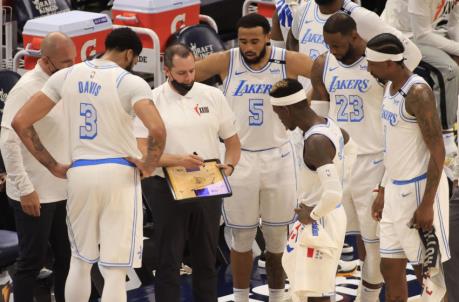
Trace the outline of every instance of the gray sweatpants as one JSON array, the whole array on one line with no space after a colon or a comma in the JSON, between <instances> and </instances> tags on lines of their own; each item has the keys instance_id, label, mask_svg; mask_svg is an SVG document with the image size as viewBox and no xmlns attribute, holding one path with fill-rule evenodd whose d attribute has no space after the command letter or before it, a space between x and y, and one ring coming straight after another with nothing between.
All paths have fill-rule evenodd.
<instances>
[{"instance_id":1,"label":"gray sweatpants","mask_svg":"<svg viewBox=\"0 0 459 302\"><path fill-rule=\"evenodd\" d=\"M422 54L422 60L439 69L443 76L446 92L446 109L447 129L451 129L456 121L458 104L459 82L459 67L453 59L444 51L434 47L421 44L417 44ZM434 91L437 103L437 109L440 115L440 91L436 75L431 77L435 80Z\"/></svg>"}]
</instances>

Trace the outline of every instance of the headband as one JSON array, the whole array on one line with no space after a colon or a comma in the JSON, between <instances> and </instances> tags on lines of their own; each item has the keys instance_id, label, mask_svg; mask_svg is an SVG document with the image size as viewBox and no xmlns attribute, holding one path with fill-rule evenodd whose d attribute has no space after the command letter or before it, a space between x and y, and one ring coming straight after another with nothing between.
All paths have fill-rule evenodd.
<instances>
[{"instance_id":1,"label":"headband","mask_svg":"<svg viewBox=\"0 0 459 302\"><path fill-rule=\"evenodd\" d=\"M294 104L306 99L307 97L306 93L303 89L293 94L286 96L277 98L271 96L270 100L272 105L275 106L286 106Z\"/></svg>"},{"instance_id":2,"label":"headband","mask_svg":"<svg viewBox=\"0 0 459 302\"><path fill-rule=\"evenodd\" d=\"M371 49L367 47L365 51L365 55L368 61L377 62L393 61L396 62L404 60L403 53L395 54L389 54L376 51Z\"/></svg>"}]
</instances>

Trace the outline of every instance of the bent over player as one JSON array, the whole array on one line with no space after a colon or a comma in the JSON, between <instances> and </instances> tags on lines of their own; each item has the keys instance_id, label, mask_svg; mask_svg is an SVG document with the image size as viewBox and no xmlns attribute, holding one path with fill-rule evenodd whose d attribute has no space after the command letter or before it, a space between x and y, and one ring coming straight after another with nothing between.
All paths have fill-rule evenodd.
<instances>
[{"instance_id":1,"label":"bent over player","mask_svg":"<svg viewBox=\"0 0 459 302\"><path fill-rule=\"evenodd\" d=\"M320 301L331 301L329 297L334 296L336 272L344 241L346 225L346 215L341 203L343 193L342 185L344 170L344 146L350 137L339 128L333 120L318 116L309 106L302 86L297 80L287 79L276 83L271 92L271 102L274 110L287 129L292 130L298 127L304 132L303 162L299 172L301 199L300 207L294 210L298 213L298 220L293 227L283 258L283 264L289 279L294 301L307 301L311 302Z\"/></svg>"}]
</instances>

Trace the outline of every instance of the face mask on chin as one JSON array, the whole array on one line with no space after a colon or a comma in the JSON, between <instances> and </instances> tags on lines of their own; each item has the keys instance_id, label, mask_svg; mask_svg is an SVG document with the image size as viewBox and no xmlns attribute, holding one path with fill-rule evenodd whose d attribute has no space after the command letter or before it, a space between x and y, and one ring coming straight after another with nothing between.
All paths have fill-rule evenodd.
<instances>
[{"instance_id":1,"label":"face mask on chin","mask_svg":"<svg viewBox=\"0 0 459 302\"><path fill-rule=\"evenodd\" d=\"M191 84L180 83L173 78L171 74L171 80L170 82L173 87L180 95L185 96L192 88L194 84L194 80Z\"/></svg>"},{"instance_id":2,"label":"face mask on chin","mask_svg":"<svg viewBox=\"0 0 459 302\"><path fill-rule=\"evenodd\" d=\"M335 1L333 0L315 0L316 4L321 5L328 5L333 3Z\"/></svg>"}]
</instances>

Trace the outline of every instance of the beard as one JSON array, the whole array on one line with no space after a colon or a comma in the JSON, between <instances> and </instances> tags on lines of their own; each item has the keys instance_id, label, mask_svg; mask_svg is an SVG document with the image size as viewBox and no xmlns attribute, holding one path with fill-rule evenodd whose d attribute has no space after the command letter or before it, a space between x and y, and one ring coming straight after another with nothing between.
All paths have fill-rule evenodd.
<instances>
[{"instance_id":1,"label":"beard","mask_svg":"<svg viewBox=\"0 0 459 302\"><path fill-rule=\"evenodd\" d=\"M348 51L344 54L342 58L339 59L339 61L343 62L347 61L352 58L354 51L354 49L351 44L350 44L348 48Z\"/></svg>"},{"instance_id":2,"label":"beard","mask_svg":"<svg viewBox=\"0 0 459 302\"><path fill-rule=\"evenodd\" d=\"M266 54L266 44L262 50L259 55L253 58L250 58L246 57L245 52L244 54L240 48L240 52L245 62L250 65L252 64L256 64L260 62L264 57Z\"/></svg>"},{"instance_id":3,"label":"beard","mask_svg":"<svg viewBox=\"0 0 459 302\"><path fill-rule=\"evenodd\" d=\"M135 64L134 65L134 60L132 61L131 62L125 69L126 71L131 72L132 72L132 70Z\"/></svg>"}]
</instances>

